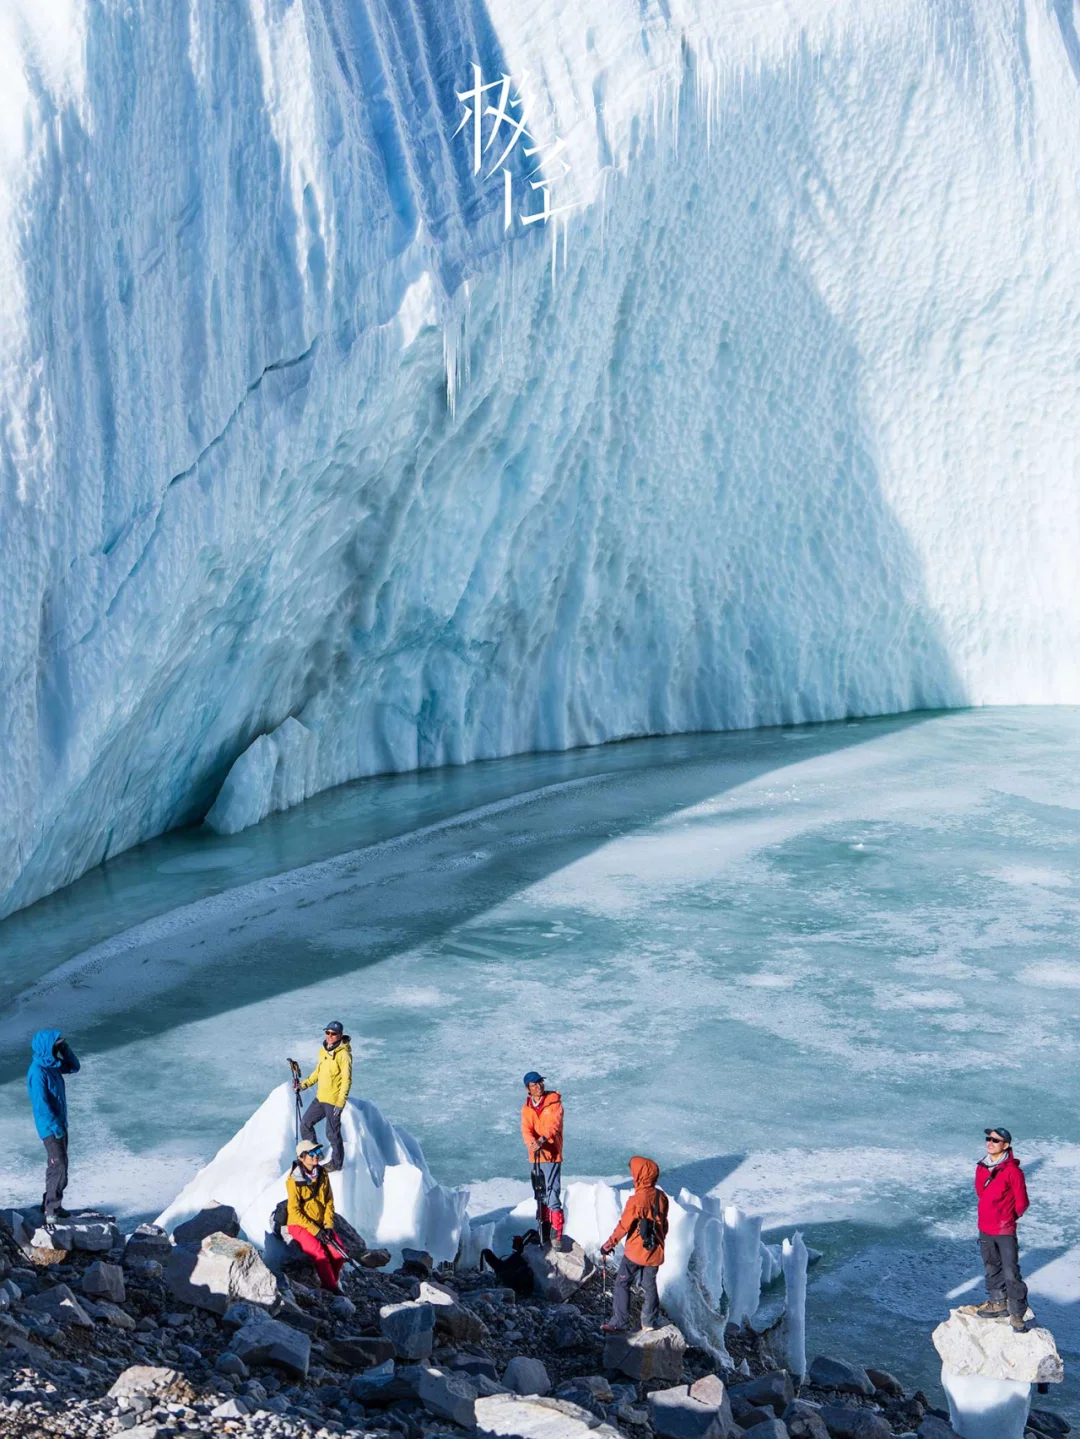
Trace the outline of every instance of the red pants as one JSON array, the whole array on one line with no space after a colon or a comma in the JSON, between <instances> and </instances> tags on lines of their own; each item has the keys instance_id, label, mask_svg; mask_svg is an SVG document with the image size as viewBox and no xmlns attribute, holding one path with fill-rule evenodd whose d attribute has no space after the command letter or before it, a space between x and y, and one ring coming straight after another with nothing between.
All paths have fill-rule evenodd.
<instances>
[{"instance_id":1,"label":"red pants","mask_svg":"<svg viewBox=\"0 0 1080 1439\"><path fill-rule=\"evenodd\" d=\"M311 1232L299 1225L288 1225L288 1233L300 1246L308 1257L312 1259L321 1284L324 1289L334 1290L338 1288L339 1275L346 1262L346 1256L337 1252L334 1246L324 1246ZM335 1234L335 1246L340 1244Z\"/></svg>"}]
</instances>

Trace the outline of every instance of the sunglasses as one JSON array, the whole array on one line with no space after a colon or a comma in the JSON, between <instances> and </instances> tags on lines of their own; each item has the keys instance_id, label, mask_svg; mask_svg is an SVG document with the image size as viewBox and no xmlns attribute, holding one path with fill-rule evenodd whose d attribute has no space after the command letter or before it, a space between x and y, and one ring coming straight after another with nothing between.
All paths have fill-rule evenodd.
<instances>
[{"instance_id":1,"label":"sunglasses","mask_svg":"<svg viewBox=\"0 0 1080 1439\"><path fill-rule=\"evenodd\" d=\"M999 1136L993 1135L991 1136L987 1136L986 1143L989 1144L1006 1144L1005 1140Z\"/></svg>"}]
</instances>

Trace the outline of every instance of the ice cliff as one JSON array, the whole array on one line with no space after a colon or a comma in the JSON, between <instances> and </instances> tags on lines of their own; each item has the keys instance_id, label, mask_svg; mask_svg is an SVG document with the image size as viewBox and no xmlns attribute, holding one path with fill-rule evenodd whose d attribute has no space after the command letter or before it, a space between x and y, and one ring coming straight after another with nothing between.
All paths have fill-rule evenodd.
<instances>
[{"instance_id":1,"label":"ice cliff","mask_svg":"<svg viewBox=\"0 0 1080 1439\"><path fill-rule=\"evenodd\" d=\"M742 726L960 703L1079 701L1080 198L1076 184L1080 59L1075 0L535 0L251 0L244 4L0 0L0 913L27 903L137 840L206 814L236 758L291 717L311 739L260 750L234 786L234 818L365 773L657 732ZM530 77L538 129L564 139L577 197L551 281L551 224L504 236L499 188L477 185L457 123L471 65Z\"/></svg>"}]
</instances>

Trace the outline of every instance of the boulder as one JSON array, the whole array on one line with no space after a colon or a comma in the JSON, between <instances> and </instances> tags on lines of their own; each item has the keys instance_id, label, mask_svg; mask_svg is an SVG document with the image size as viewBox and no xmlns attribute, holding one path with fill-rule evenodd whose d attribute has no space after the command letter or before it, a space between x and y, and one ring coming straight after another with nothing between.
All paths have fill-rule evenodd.
<instances>
[{"instance_id":1,"label":"boulder","mask_svg":"<svg viewBox=\"0 0 1080 1439\"><path fill-rule=\"evenodd\" d=\"M80 1218L67 1221L66 1226L70 1232L72 1242L69 1247L82 1252L107 1252L120 1244L121 1236L118 1228L110 1216L100 1216L93 1218Z\"/></svg>"},{"instance_id":2,"label":"boulder","mask_svg":"<svg viewBox=\"0 0 1080 1439\"><path fill-rule=\"evenodd\" d=\"M760 1376L750 1382L731 1387L730 1396L732 1405L740 1408L745 1405L760 1408L771 1409L776 1417L780 1417L794 1398L794 1385L790 1374L784 1370L777 1370Z\"/></svg>"},{"instance_id":3,"label":"boulder","mask_svg":"<svg viewBox=\"0 0 1080 1439\"><path fill-rule=\"evenodd\" d=\"M103 1261L94 1261L83 1274L81 1285L83 1292L91 1298L106 1300L118 1305L125 1302L125 1288L123 1272L120 1266Z\"/></svg>"},{"instance_id":4,"label":"boulder","mask_svg":"<svg viewBox=\"0 0 1080 1439\"><path fill-rule=\"evenodd\" d=\"M839 1405L824 1405L820 1412L831 1439L891 1439L893 1431L888 1423L880 1414L865 1408L851 1408Z\"/></svg>"},{"instance_id":5,"label":"boulder","mask_svg":"<svg viewBox=\"0 0 1080 1439\"><path fill-rule=\"evenodd\" d=\"M458 1353L450 1362L449 1366L452 1370L461 1372L474 1379L481 1376L497 1383L497 1371L494 1360L486 1354L466 1353Z\"/></svg>"},{"instance_id":6,"label":"boulder","mask_svg":"<svg viewBox=\"0 0 1080 1439\"><path fill-rule=\"evenodd\" d=\"M652 1380L676 1383L681 1379L682 1361L686 1345L685 1340L676 1326L670 1324L658 1329L606 1336L603 1354L604 1369L618 1371L637 1381Z\"/></svg>"},{"instance_id":7,"label":"boulder","mask_svg":"<svg viewBox=\"0 0 1080 1439\"><path fill-rule=\"evenodd\" d=\"M402 1249L402 1262L398 1272L423 1278L427 1278L431 1275L433 1267L433 1258L427 1251L407 1247Z\"/></svg>"},{"instance_id":8,"label":"boulder","mask_svg":"<svg viewBox=\"0 0 1080 1439\"><path fill-rule=\"evenodd\" d=\"M476 1431L482 1436L495 1436L518 1439L586 1439L590 1434L597 1439L622 1439L618 1431L606 1423L598 1423L596 1417L588 1411L568 1402L550 1397L520 1396L511 1393L477 1398L475 1405Z\"/></svg>"},{"instance_id":9,"label":"boulder","mask_svg":"<svg viewBox=\"0 0 1080 1439\"><path fill-rule=\"evenodd\" d=\"M392 1257L390 1251L383 1249L368 1249L358 1256L358 1261L363 1267L372 1269L383 1268L389 1264Z\"/></svg>"},{"instance_id":10,"label":"boulder","mask_svg":"<svg viewBox=\"0 0 1080 1439\"><path fill-rule=\"evenodd\" d=\"M388 1406L397 1401L415 1398L413 1391L395 1370L394 1361L388 1360L383 1364L356 1376L351 1382L349 1388L350 1397L369 1407L379 1408Z\"/></svg>"},{"instance_id":11,"label":"boulder","mask_svg":"<svg viewBox=\"0 0 1080 1439\"><path fill-rule=\"evenodd\" d=\"M59 1324L65 1327L93 1328L92 1320L68 1286L64 1284L59 1284L34 1295L28 1296L23 1302L24 1308L36 1313L48 1315Z\"/></svg>"},{"instance_id":12,"label":"boulder","mask_svg":"<svg viewBox=\"0 0 1080 1439\"><path fill-rule=\"evenodd\" d=\"M167 1232L159 1226L151 1224L142 1224L137 1227L127 1239L124 1248L123 1263L127 1265L150 1260L165 1262L171 1253L172 1245Z\"/></svg>"},{"instance_id":13,"label":"boulder","mask_svg":"<svg viewBox=\"0 0 1080 1439\"><path fill-rule=\"evenodd\" d=\"M502 1378L503 1385L509 1390L520 1395L547 1395L551 1389L551 1383L545 1366L541 1360L523 1355L516 1355L506 1365Z\"/></svg>"},{"instance_id":14,"label":"boulder","mask_svg":"<svg viewBox=\"0 0 1080 1439\"><path fill-rule=\"evenodd\" d=\"M116 1399L143 1396L152 1397L161 1393L177 1382L180 1376L176 1370L160 1366L134 1365L124 1370L114 1382L108 1392L108 1397Z\"/></svg>"},{"instance_id":15,"label":"boulder","mask_svg":"<svg viewBox=\"0 0 1080 1439\"><path fill-rule=\"evenodd\" d=\"M864 1369L841 1360L819 1355L811 1363L807 1377L810 1383L816 1387L873 1397L875 1391L874 1385Z\"/></svg>"},{"instance_id":16,"label":"boulder","mask_svg":"<svg viewBox=\"0 0 1080 1439\"><path fill-rule=\"evenodd\" d=\"M717 1376L708 1376L693 1386L681 1385L653 1391L648 1397L648 1410L653 1432L665 1439L731 1439L736 1430L730 1403L722 1382Z\"/></svg>"},{"instance_id":17,"label":"boulder","mask_svg":"<svg viewBox=\"0 0 1080 1439\"><path fill-rule=\"evenodd\" d=\"M386 1338L365 1336L358 1339L336 1339L325 1344L325 1355L330 1361L343 1367L364 1370L376 1367L395 1357L395 1347L392 1341Z\"/></svg>"},{"instance_id":18,"label":"boulder","mask_svg":"<svg viewBox=\"0 0 1080 1439\"><path fill-rule=\"evenodd\" d=\"M1070 1431L1070 1426L1066 1420L1055 1412L1039 1409L1031 1409L1028 1418L1028 1427L1049 1439L1063 1439Z\"/></svg>"},{"instance_id":19,"label":"boulder","mask_svg":"<svg viewBox=\"0 0 1080 1439\"><path fill-rule=\"evenodd\" d=\"M466 1376L429 1366L407 1366L399 1371L399 1377L405 1381L425 1409L439 1419L444 1419L471 1430L475 1424L475 1405L479 1392Z\"/></svg>"},{"instance_id":20,"label":"boulder","mask_svg":"<svg viewBox=\"0 0 1080 1439\"><path fill-rule=\"evenodd\" d=\"M882 1393L890 1397L899 1398L904 1398L904 1388L890 1372L867 1366L865 1373L873 1385L876 1393Z\"/></svg>"},{"instance_id":21,"label":"boulder","mask_svg":"<svg viewBox=\"0 0 1080 1439\"><path fill-rule=\"evenodd\" d=\"M205 1237L198 1248L178 1247L173 1250L165 1269L166 1282L175 1299L223 1315L233 1302L240 1301L270 1307L278 1296L277 1280L252 1244L221 1233L214 1233Z\"/></svg>"},{"instance_id":22,"label":"boulder","mask_svg":"<svg viewBox=\"0 0 1080 1439\"><path fill-rule=\"evenodd\" d=\"M945 1369L956 1375L1010 1380L1033 1383L1057 1383L1063 1380L1063 1366L1050 1330L1034 1327L1023 1333L1015 1333L1006 1322L983 1319L970 1312L953 1309L948 1320L940 1324L933 1332L933 1342Z\"/></svg>"},{"instance_id":23,"label":"boulder","mask_svg":"<svg viewBox=\"0 0 1080 1439\"><path fill-rule=\"evenodd\" d=\"M266 1317L249 1319L232 1339L232 1351L246 1364L272 1365L295 1377L306 1378L310 1359L311 1342L308 1335L288 1325Z\"/></svg>"},{"instance_id":24,"label":"boulder","mask_svg":"<svg viewBox=\"0 0 1080 1439\"><path fill-rule=\"evenodd\" d=\"M123 1330L131 1331L136 1329L136 1320L124 1310L107 1301L93 1301L92 1314L93 1318L102 1320L113 1327Z\"/></svg>"},{"instance_id":25,"label":"boulder","mask_svg":"<svg viewBox=\"0 0 1080 1439\"><path fill-rule=\"evenodd\" d=\"M236 1355L230 1351L226 1350L219 1355L214 1365L215 1371L226 1376L243 1380L249 1378L249 1370L242 1360Z\"/></svg>"},{"instance_id":26,"label":"boulder","mask_svg":"<svg viewBox=\"0 0 1080 1439\"><path fill-rule=\"evenodd\" d=\"M547 1300L564 1301L595 1273L595 1267L579 1243L563 1239L563 1248L533 1244L526 1244L521 1252L533 1275L534 1294Z\"/></svg>"},{"instance_id":27,"label":"boulder","mask_svg":"<svg viewBox=\"0 0 1080 1439\"><path fill-rule=\"evenodd\" d=\"M732 1406L734 1417L737 1425L742 1429L750 1428L767 1422L776 1416L771 1408L753 1406L733 1401Z\"/></svg>"},{"instance_id":28,"label":"boulder","mask_svg":"<svg viewBox=\"0 0 1080 1439\"><path fill-rule=\"evenodd\" d=\"M933 1414L926 1414L918 1426L918 1439L960 1439L951 1424Z\"/></svg>"},{"instance_id":29,"label":"boulder","mask_svg":"<svg viewBox=\"0 0 1080 1439\"><path fill-rule=\"evenodd\" d=\"M447 1286L426 1279L419 1284L418 1302L431 1304L434 1309L435 1332L449 1337L455 1343L480 1343L488 1336L487 1327L479 1316L460 1304L457 1294Z\"/></svg>"},{"instance_id":30,"label":"boulder","mask_svg":"<svg viewBox=\"0 0 1080 1439\"><path fill-rule=\"evenodd\" d=\"M783 1421L777 1418L773 1417L743 1430L743 1439L788 1439L788 1431Z\"/></svg>"},{"instance_id":31,"label":"boulder","mask_svg":"<svg viewBox=\"0 0 1080 1439\"><path fill-rule=\"evenodd\" d=\"M242 1418L250 1412L243 1399L233 1397L219 1404L211 1410L211 1417L219 1419L237 1419Z\"/></svg>"},{"instance_id":32,"label":"boulder","mask_svg":"<svg viewBox=\"0 0 1080 1439\"><path fill-rule=\"evenodd\" d=\"M576 1376L560 1384L556 1390L556 1397L577 1405L593 1413L602 1420L606 1417L605 1406L614 1403L614 1395L611 1384L604 1376L594 1375L590 1376Z\"/></svg>"},{"instance_id":33,"label":"boulder","mask_svg":"<svg viewBox=\"0 0 1080 1439\"><path fill-rule=\"evenodd\" d=\"M58 1234L51 1229L39 1228L31 1236L29 1252L30 1258L35 1267L47 1267L63 1263L67 1260L70 1247L70 1234L66 1232Z\"/></svg>"},{"instance_id":34,"label":"boulder","mask_svg":"<svg viewBox=\"0 0 1080 1439\"><path fill-rule=\"evenodd\" d=\"M829 1433L818 1406L795 1398L787 1407L782 1415L786 1428L791 1439L829 1439Z\"/></svg>"},{"instance_id":35,"label":"boulder","mask_svg":"<svg viewBox=\"0 0 1080 1439\"><path fill-rule=\"evenodd\" d=\"M434 1306L429 1303L411 1301L402 1303L383 1305L380 1310L380 1321L383 1332L394 1345L397 1357L404 1360L416 1361L427 1359L432 1352L435 1320Z\"/></svg>"},{"instance_id":36,"label":"boulder","mask_svg":"<svg viewBox=\"0 0 1080 1439\"><path fill-rule=\"evenodd\" d=\"M239 1219L233 1206L220 1204L205 1208L191 1218L177 1226L172 1233L176 1245L199 1245L207 1236L221 1234L236 1238L240 1231Z\"/></svg>"}]
</instances>

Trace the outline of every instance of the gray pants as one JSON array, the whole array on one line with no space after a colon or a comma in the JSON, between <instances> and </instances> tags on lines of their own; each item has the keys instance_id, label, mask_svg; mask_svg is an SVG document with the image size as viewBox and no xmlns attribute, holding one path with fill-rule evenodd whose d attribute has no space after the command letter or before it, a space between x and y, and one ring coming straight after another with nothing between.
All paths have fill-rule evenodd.
<instances>
[{"instance_id":1,"label":"gray pants","mask_svg":"<svg viewBox=\"0 0 1080 1439\"><path fill-rule=\"evenodd\" d=\"M344 1154L340 1111L334 1106L315 1100L308 1107L301 1119L301 1136L304 1141L316 1142L315 1125L325 1118L327 1136L331 1149L331 1166L339 1171L344 1165Z\"/></svg>"},{"instance_id":2,"label":"gray pants","mask_svg":"<svg viewBox=\"0 0 1080 1439\"><path fill-rule=\"evenodd\" d=\"M561 1161L539 1162L536 1166L543 1178L545 1191L543 1202L549 1211L555 1211L562 1212L561 1191Z\"/></svg>"},{"instance_id":3,"label":"gray pants","mask_svg":"<svg viewBox=\"0 0 1080 1439\"><path fill-rule=\"evenodd\" d=\"M641 1320L643 1328L655 1328L659 1317L659 1304L657 1288L658 1266L643 1266L627 1259L624 1254L614 1283L612 1323L616 1328L625 1329L629 1326L629 1307L630 1289L635 1279L639 1280L643 1295Z\"/></svg>"},{"instance_id":4,"label":"gray pants","mask_svg":"<svg viewBox=\"0 0 1080 1439\"><path fill-rule=\"evenodd\" d=\"M60 1137L48 1136L43 1141L47 1153L46 1186L42 1203L44 1215L48 1217L61 1207L62 1198L68 1182L68 1139L66 1134Z\"/></svg>"},{"instance_id":5,"label":"gray pants","mask_svg":"<svg viewBox=\"0 0 1080 1439\"><path fill-rule=\"evenodd\" d=\"M1018 1240L1016 1235L987 1235L980 1233L979 1240L981 1253L984 1265L987 1292L991 1301L1006 1299L1009 1314L1022 1318L1028 1306L1028 1290L1021 1276L1018 1257Z\"/></svg>"}]
</instances>

